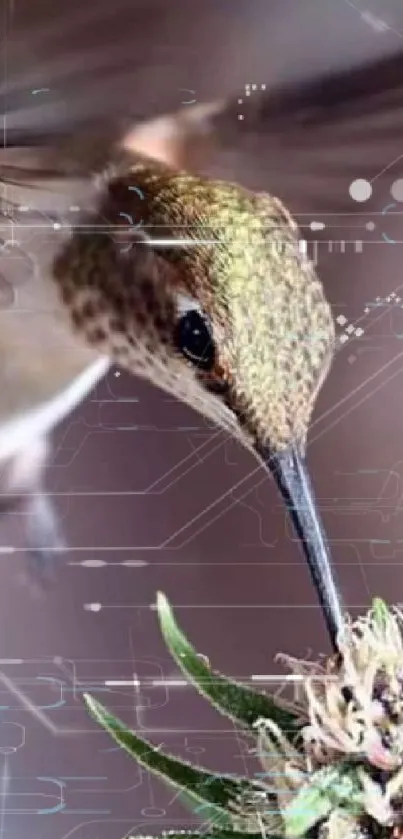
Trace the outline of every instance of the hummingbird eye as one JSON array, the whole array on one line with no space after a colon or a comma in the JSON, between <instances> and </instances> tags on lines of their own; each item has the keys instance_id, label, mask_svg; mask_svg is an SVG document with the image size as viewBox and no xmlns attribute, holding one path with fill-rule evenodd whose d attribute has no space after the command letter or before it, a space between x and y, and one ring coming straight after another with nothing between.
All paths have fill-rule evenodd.
<instances>
[{"instance_id":1,"label":"hummingbird eye","mask_svg":"<svg viewBox=\"0 0 403 839\"><path fill-rule=\"evenodd\" d=\"M208 372L212 370L215 364L216 356L216 350L211 327L206 316L195 309L192 309L181 315L176 325L174 338L177 349L189 361L200 370L204 372Z\"/></svg>"}]
</instances>

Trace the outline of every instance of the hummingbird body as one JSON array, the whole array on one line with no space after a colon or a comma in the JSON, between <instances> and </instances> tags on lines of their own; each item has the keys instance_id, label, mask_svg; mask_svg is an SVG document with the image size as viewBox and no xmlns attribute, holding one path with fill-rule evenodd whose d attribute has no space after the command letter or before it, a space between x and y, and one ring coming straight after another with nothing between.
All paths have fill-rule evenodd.
<instances>
[{"instance_id":1,"label":"hummingbird body","mask_svg":"<svg viewBox=\"0 0 403 839\"><path fill-rule=\"evenodd\" d=\"M28 264L22 252L23 242L0 253L0 271L7 283L10 299L0 310L0 461L14 456L33 440L46 434L85 397L88 391L109 366L109 361L99 357L99 353L90 347L72 331L68 315L59 299L45 252L54 248L42 240L38 265ZM30 275L22 281L16 276L28 268ZM31 256L34 243L27 243ZM24 238L18 230L19 241Z\"/></svg>"},{"instance_id":2,"label":"hummingbird body","mask_svg":"<svg viewBox=\"0 0 403 839\"><path fill-rule=\"evenodd\" d=\"M62 302L52 275L52 266L57 251L70 234L68 225L63 226L63 214L79 200L89 201L90 190L86 181L54 180L32 186L33 170L13 167L16 183L5 182L3 196L3 211L0 217L0 424L0 512L23 512L22 520L31 557L35 560L40 579L44 582L53 568L53 558L65 547L57 520L43 487L44 472L49 454L49 434L85 397L110 366L110 359L103 357L72 330L68 312ZM22 165L27 160L27 149L13 149Z\"/></svg>"},{"instance_id":3,"label":"hummingbird body","mask_svg":"<svg viewBox=\"0 0 403 839\"><path fill-rule=\"evenodd\" d=\"M44 490L43 479L49 453L48 437L54 427L79 404L110 366L110 360L102 357L73 332L66 312L59 299L49 266L48 255L53 253L56 236L54 232L53 243L44 243L42 236L24 243L24 231L18 228L18 240L2 249L0 256L3 298L0 315L0 512L23 512L22 521L31 558L35 562L37 579L45 583L54 569L54 559L65 547L52 506ZM26 254L31 256L40 237L42 242L36 253L36 263L29 261Z\"/></svg>"}]
</instances>

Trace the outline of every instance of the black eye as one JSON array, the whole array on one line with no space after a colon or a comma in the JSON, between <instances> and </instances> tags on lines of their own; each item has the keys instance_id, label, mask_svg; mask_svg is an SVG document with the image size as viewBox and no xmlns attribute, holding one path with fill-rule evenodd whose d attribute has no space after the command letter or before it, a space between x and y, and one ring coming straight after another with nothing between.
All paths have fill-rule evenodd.
<instances>
[{"instance_id":1,"label":"black eye","mask_svg":"<svg viewBox=\"0 0 403 839\"><path fill-rule=\"evenodd\" d=\"M179 351L200 370L208 372L214 367L216 354L212 333L206 318L201 315L197 310L190 310L181 317L176 326L175 335L175 342Z\"/></svg>"}]
</instances>

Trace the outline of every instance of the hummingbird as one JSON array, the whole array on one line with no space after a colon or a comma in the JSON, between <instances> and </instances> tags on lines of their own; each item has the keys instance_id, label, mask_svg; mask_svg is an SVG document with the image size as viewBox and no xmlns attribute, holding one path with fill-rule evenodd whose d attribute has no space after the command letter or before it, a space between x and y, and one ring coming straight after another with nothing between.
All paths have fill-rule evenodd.
<instances>
[{"instance_id":1,"label":"hummingbird","mask_svg":"<svg viewBox=\"0 0 403 839\"><path fill-rule=\"evenodd\" d=\"M316 271L299 245L299 228L282 201L269 193L204 173L205 161L218 150L229 151L228 168L238 141L245 155L253 138L272 145L295 127L291 148L302 155L312 136L318 145L325 130L344 132L359 110L401 113L393 81L395 75L376 65L375 77L384 81L373 102L373 65L349 87L350 75L258 97L245 132L233 119L235 100L186 107L178 113L131 125L131 120L94 121L68 132L23 133L0 151L1 216L0 285L0 446L2 511L21 508L26 512L27 545L39 576L46 577L65 544L43 484L51 432L88 394L114 364L148 380L194 408L240 441L273 476L301 543L333 647L343 622L343 606L306 462L307 433L317 397L328 374L336 348L334 319ZM332 98L339 97L335 115Z\"/></svg>"},{"instance_id":2,"label":"hummingbird","mask_svg":"<svg viewBox=\"0 0 403 839\"><path fill-rule=\"evenodd\" d=\"M29 528L26 542L40 572L49 568L49 561L63 549L63 541L42 484L51 430L79 403L114 364L148 380L194 408L240 440L273 475L301 541L333 641L342 623L342 608L332 572L329 552L305 462L307 432L316 398L330 368L335 346L335 330L331 310L313 266L299 248L298 226L280 201L266 192L254 192L236 183L199 174L198 161L210 143L209 125L223 104L202 105L140 125L102 131L100 126L85 127L74 137L59 138L33 146L6 148L0 155L4 243L0 261L0 271L14 295L0 310L0 463L5 463L4 507L25 503ZM70 206L80 207L71 219Z\"/></svg>"}]
</instances>

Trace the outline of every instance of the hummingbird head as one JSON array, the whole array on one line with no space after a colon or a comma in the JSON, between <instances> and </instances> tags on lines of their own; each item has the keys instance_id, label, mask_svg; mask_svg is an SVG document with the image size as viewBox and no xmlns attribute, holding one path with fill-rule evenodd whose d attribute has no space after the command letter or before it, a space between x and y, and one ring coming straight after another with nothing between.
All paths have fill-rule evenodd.
<instances>
[{"instance_id":1,"label":"hummingbird head","mask_svg":"<svg viewBox=\"0 0 403 839\"><path fill-rule=\"evenodd\" d=\"M208 132L209 118L219 105L198 107L136 128L126 136L122 145L134 155L124 173L112 169L103 180L96 216L88 216L58 253L53 270L76 327L93 344L102 345L119 363L148 378L241 437L246 445L266 447L277 453L296 443L303 451L314 404L333 357L335 334L331 311L313 267L300 248L298 227L280 201L266 193L255 193L234 184L193 174L212 143Z\"/></svg>"},{"instance_id":2,"label":"hummingbird head","mask_svg":"<svg viewBox=\"0 0 403 839\"><path fill-rule=\"evenodd\" d=\"M54 261L53 272L77 329L120 365L165 389L241 440L270 469L285 500L303 546L333 635L342 620L330 572L328 553L304 463L307 432L316 397L328 371L334 351L335 333L331 312L313 268L299 248L297 226L279 201L264 193L253 193L237 185L189 174L182 168L189 138L183 123L166 118L132 133L124 142L134 155L130 171L110 173L102 189L97 216L86 219L85 230L75 230ZM99 226L99 218L107 222L108 231Z\"/></svg>"}]
</instances>

